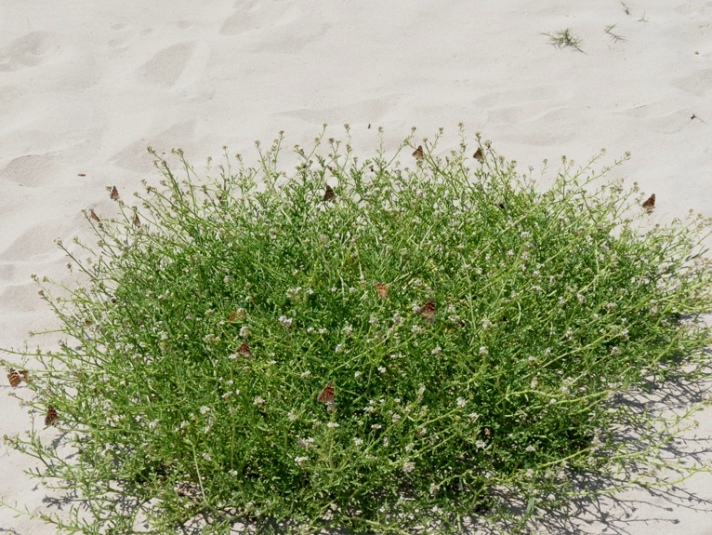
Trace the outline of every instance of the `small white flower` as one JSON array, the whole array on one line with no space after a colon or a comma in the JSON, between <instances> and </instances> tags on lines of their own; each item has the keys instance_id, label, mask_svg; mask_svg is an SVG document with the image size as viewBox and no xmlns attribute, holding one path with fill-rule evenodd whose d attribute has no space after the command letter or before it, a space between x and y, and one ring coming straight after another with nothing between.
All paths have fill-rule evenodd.
<instances>
[{"instance_id":1,"label":"small white flower","mask_svg":"<svg viewBox=\"0 0 712 535\"><path fill-rule=\"evenodd\" d=\"M299 375L303 378L307 377L311 375L311 372L308 370L307 370L303 372Z\"/></svg>"},{"instance_id":2,"label":"small white flower","mask_svg":"<svg viewBox=\"0 0 712 535\"><path fill-rule=\"evenodd\" d=\"M415 468L415 464L412 462L405 462L402 469L404 473L408 473L412 472Z\"/></svg>"},{"instance_id":3,"label":"small white flower","mask_svg":"<svg viewBox=\"0 0 712 535\"><path fill-rule=\"evenodd\" d=\"M584 295L580 293L578 293L577 296L578 301L582 304L584 304L586 301L586 299Z\"/></svg>"},{"instance_id":4,"label":"small white flower","mask_svg":"<svg viewBox=\"0 0 712 535\"><path fill-rule=\"evenodd\" d=\"M353 332L353 327L350 325L345 325L347 326L343 327L342 331L346 336L351 335Z\"/></svg>"},{"instance_id":5,"label":"small white flower","mask_svg":"<svg viewBox=\"0 0 712 535\"><path fill-rule=\"evenodd\" d=\"M298 445L303 448L305 449L309 449L313 447L314 443L314 439L311 437L307 437L309 438L299 438L298 441Z\"/></svg>"},{"instance_id":6,"label":"small white flower","mask_svg":"<svg viewBox=\"0 0 712 535\"><path fill-rule=\"evenodd\" d=\"M486 447L486 443L485 442L481 440L477 440L475 443L475 446L479 449L483 449Z\"/></svg>"},{"instance_id":7,"label":"small white flower","mask_svg":"<svg viewBox=\"0 0 712 535\"><path fill-rule=\"evenodd\" d=\"M369 318L369 324L374 325L378 324L378 319L375 315L371 315Z\"/></svg>"},{"instance_id":8,"label":"small white flower","mask_svg":"<svg viewBox=\"0 0 712 535\"><path fill-rule=\"evenodd\" d=\"M536 449L533 445L529 445L525 450L526 452L531 453L535 452L536 450Z\"/></svg>"},{"instance_id":9,"label":"small white flower","mask_svg":"<svg viewBox=\"0 0 712 535\"><path fill-rule=\"evenodd\" d=\"M357 446L361 446L363 443L363 439L356 437L353 440L355 445Z\"/></svg>"},{"instance_id":10,"label":"small white flower","mask_svg":"<svg viewBox=\"0 0 712 535\"><path fill-rule=\"evenodd\" d=\"M556 398L552 398L549 402L549 404L553 404L552 405L557 403L557 399Z\"/></svg>"},{"instance_id":11,"label":"small white flower","mask_svg":"<svg viewBox=\"0 0 712 535\"><path fill-rule=\"evenodd\" d=\"M296 421L298 418L297 414L293 408L288 414L288 417L289 421Z\"/></svg>"},{"instance_id":12,"label":"small white flower","mask_svg":"<svg viewBox=\"0 0 712 535\"><path fill-rule=\"evenodd\" d=\"M494 325L493 324L489 319L485 318L482 322L482 329L485 330L486 330Z\"/></svg>"},{"instance_id":13,"label":"small white flower","mask_svg":"<svg viewBox=\"0 0 712 535\"><path fill-rule=\"evenodd\" d=\"M483 356L485 356L489 355L489 351L487 347L483 346L482 345L479 349L479 354Z\"/></svg>"},{"instance_id":14,"label":"small white flower","mask_svg":"<svg viewBox=\"0 0 712 535\"><path fill-rule=\"evenodd\" d=\"M427 428L424 427L419 430L418 430L417 434L422 437L423 436L424 436L428 433Z\"/></svg>"},{"instance_id":15,"label":"small white flower","mask_svg":"<svg viewBox=\"0 0 712 535\"><path fill-rule=\"evenodd\" d=\"M473 422L477 420L480 416L478 413L470 413L468 416Z\"/></svg>"},{"instance_id":16,"label":"small white flower","mask_svg":"<svg viewBox=\"0 0 712 535\"><path fill-rule=\"evenodd\" d=\"M531 469L527 469L525 473L527 478L532 479L534 476L534 470L530 468Z\"/></svg>"},{"instance_id":17,"label":"small white flower","mask_svg":"<svg viewBox=\"0 0 712 535\"><path fill-rule=\"evenodd\" d=\"M339 353L343 352L344 346L342 343L339 343L335 348L335 352L338 353Z\"/></svg>"},{"instance_id":18,"label":"small white flower","mask_svg":"<svg viewBox=\"0 0 712 535\"><path fill-rule=\"evenodd\" d=\"M300 456L299 456L294 459L297 465L302 466L307 460L308 462L308 457Z\"/></svg>"},{"instance_id":19,"label":"small white flower","mask_svg":"<svg viewBox=\"0 0 712 535\"><path fill-rule=\"evenodd\" d=\"M283 315L279 317L279 321L284 327L288 327L292 325L293 320Z\"/></svg>"},{"instance_id":20,"label":"small white flower","mask_svg":"<svg viewBox=\"0 0 712 535\"><path fill-rule=\"evenodd\" d=\"M411 332L414 334L420 334L423 332L423 328L419 325L416 324L411 328Z\"/></svg>"},{"instance_id":21,"label":"small white flower","mask_svg":"<svg viewBox=\"0 0 712 535\"><path fill-rule=\"evenodd\" d=\"M327 334L328 332L329 331L325 328L321 328L318 330L318 334L323 335Z\"/></svg>"},{"instance_id":22,"label":"small white flower","mask_svg":"<svg viewBox=\"0 0 712 535\"><path fill-rule=\"evenodd\" d=\"M340 425L336 422L328 422L326 426L331 429L338 428L339 426Z\"/></svg>"},{"instance_id":23,"label":"small white flower","mask_svg":"<svg viewBox=\"0 0 712 535\"><path fill-rule=\"evenodd\" d=\"M377 368L380 373L384 373L386 372L386 368L382 366L380 366Z\"/></svg>"},{"instance_id":24,"label":"small white flower","mask_svg":"<svg viewBox=\"0 0 712 535\"><path fill-rule=\"evenodd\" d=\"M433 483L432 483L429 488L429 491L431 495L433 495L437 493L439 489L439 487L437 484Z\"/></svg>"},{"instance_id":25,"label":"small white flower","mask_svg":"<svg viewBox=\"0 0 712 535\"><path fill-rule=\"evenodd\" d=\"M399 414L395 413L392 416L391 420L393 424L397 424L400 421L401 417Z\"/></svg>"},{"instance_id":26,"label":"small white flower","mask_svg":"<svg viewBox=\"0 0 712 535\"><path fill-rule=\"evenodd\" d=\"M382 428L381 424L373 424L372 426L371 424L371 429L377 430Z\"/></svg>"},{"instance_id":27,"label":"small white flower","mask_svg":"<svg viewBox=\"0 0 712 535\"><path fill-rule=\"evenodd\" d=\"M611 348L610 354L616 356L621 354L621 350L616 346L615 346Z\"/></svg>"},{"instance_id":28,"label":"small white flower","mask_svg":"<svg viewBox=\"0 0 712 535\"><path fill-rule=\"evenodd\" d=\"M383 440L383 445L384 447L388 447L390 443L388 437L385 437Z\"/></svg>"},{"instance_id":29,"label":"small white flower","mask_svg":"<svg viewBox=\"0 0 712 535\"><path fill-rule=\"evenodd\" d=\"M263 407L266 403L266 400L263 398L259 396L258 396L254 398L253 403L255 405L259 407Z\"/></svg>"},{"instance_id":30,"label":"small white flower","mask_svg":"<svg viewBox=\"0 0 712 535\"><path fill-rule=\"evenodd\" d=\"M357 378L361 376L362 374L363 373L359 371L355 371L357 372L354 372L354 377Z\"/></svg>"},{"instance_id":31,"label":"small white flower","mask_svg":"<svg viewBox=\"0 0 712 535\"><path fill-rule=\"evenodd\" d=\"M201 414L205 415L211 411L211 408L207 406L201 406L199 410Z\"/></svg>"},{"instance_id":32,"label":"small white flower","mask_svg":"<svg viewBox=\"0 0 712 535\"><path fill-rule=\"evenodd\" d=\"M250 334L249 328L245 326L242 326L239 332L239 336L242 338L248 338Z\"/></svg>"},{"instance_id":33,"label":"small white flower","mask_svg":"<svg viewBox=\"0 0 712 535\"><path fill-rule=\"evenodd\" d=\"M458 397L456 401L457 406L461 408L465 407L467 405L467 401L463 398L462 397Z\"/></svg>"}]
</instances>

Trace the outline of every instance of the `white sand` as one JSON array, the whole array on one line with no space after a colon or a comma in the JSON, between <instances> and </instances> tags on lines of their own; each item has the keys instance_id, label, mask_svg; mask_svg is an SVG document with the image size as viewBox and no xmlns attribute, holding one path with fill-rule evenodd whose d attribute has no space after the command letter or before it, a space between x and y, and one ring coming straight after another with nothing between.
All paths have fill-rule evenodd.
<instances>
[{"instance_id":1,"label":"white sand","mask_svg":"<svg viewBox=\"0 0 712 535\"><path fill-rule=\"evenodd\" d=\"M145 149L149 143L163 152L179 146L198 164L210 155L220 157L222 145L249 153L255 138L268 143L279 130L286 130L288 146L311 141L324 122L337 126L350 122L360 149L375 147L377 125L386 128L386 139L395 144L415 125L420 136L431 137L443 125L452 144L459 120L493 141L497 149L526 168L548 157L554 165L563 154L582 162L606 146L609 161L629 150L634 158L616 173L658 195L654 218L664 221L693 209L712 216L712 2L700 0L629 0L630 15L618 1L592 2L511 0L390 2L383 0L289 2L272 0L204 3L184 0L173 2L43 2L4 0L0 6L0 281L0 346L21 345L28 331L55 324L29 277L31 273L63 278L66 259L51 240L87 234L81 210L91 207L104 214L115 210L104 187L116 184L127 199L143 177L156 177ZM689 535L712 533L712 475L699 475L685 482L681 490L666 497L652 497L641 491L623 494L623 511L610 500L600 509L587 505L587 519L606 523L582 524L569 532ZM40 510L47 492L22 473L35 463L0 444L0 497ZM0 435L23 433L32 423L1 376ZM25 535L54 533L53 527L15 516L0 509L0 530ZM582 40L583 53L551 46L543 34L568 28ZM710 410L700 416L703 426L685 435L712 446ZM625 41L613 42L603 29L612 24ZM20 387L18 397L30 394Z\"/></svg>"}]
</instances>

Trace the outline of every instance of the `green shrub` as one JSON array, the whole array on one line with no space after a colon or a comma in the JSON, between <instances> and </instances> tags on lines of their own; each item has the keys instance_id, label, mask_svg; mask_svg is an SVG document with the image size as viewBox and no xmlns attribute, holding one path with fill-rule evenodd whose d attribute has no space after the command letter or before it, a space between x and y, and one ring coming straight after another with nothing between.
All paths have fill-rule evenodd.
<instances>
[{"instance_id":1,"label":"green shrub","mask_svg":"<svg viewBox=\"0 0 712 535\"><path fill-rule=\"evenodd\" d=\"M300 162L289 176L278 169L281 136L252 169L227 156L218 178L200 178L177 150L185 175L180 179L155 152L162 188L147 187L138 212L118 198L121 216L117 221L87 217L99 236L98 249L65 247L81 275L68 300L43 293L59 315L66 338L58 351L37 351L44 370L33 372L37 411L57 410L58 443L48 444L36 434L13 444L45 462L44 479L61 481L82 499L70 513L46 518L80 533L130 533L145 518L157 533L172 533L192 519L203 518L205 533L227 533L235 521L302 531L341 526L360 532L409 533L418 525L434 532L459 531L467 514L516 529L539 507L551 506L578 492L569 477L653 462L669 430L648 434L646 443L621 443L616 430L640 418L611 397L674 377L700 378L710 332L699 319L710 307L710 269L698 255L709 222L699 219L651 227L636 190L600 180L611 168L593 171L600 155L579 171L566 159L552 186L544 191L477 136L477 160L462 135L460 148L438 158L434 151L439 138L411 157L411 136L390 160L382 146L373 158L360 161L348 146L320 137L309 154L297 146Z\"/></svg>"}]
</instances>

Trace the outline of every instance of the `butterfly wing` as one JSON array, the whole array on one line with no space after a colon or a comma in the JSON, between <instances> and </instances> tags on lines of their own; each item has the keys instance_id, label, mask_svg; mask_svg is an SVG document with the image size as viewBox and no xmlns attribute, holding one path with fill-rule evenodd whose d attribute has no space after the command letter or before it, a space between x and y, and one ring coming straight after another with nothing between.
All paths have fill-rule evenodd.
<instances>
[{"instance_id":1,"label":"butterfly wing","mask_svg":"<svg viewBox=\"0 0 712 535\"><path fill-rule=\"evenodd\" d=\"M435 319L436 313L435 301L433 299L429 299L419 310L420 315L427 320L431 321Z\"/></svg>"},{"instance_id":2,"label":"butterfly wing","mask_svg":"<svg viewBox=\"0 0 712 535\"><path fill-rule=\"evenodd\" d=\"M49 405L48 410L48 411L45 417L45 426L51 426L55 424L57 422L58 418L58 414L55 408Z\"/></svg>"},{"instance_id":3,"label":"butterfly wing","mask_svg":"<svg viewBox=\"0 0 712 535\"><path fill-rule=\"evenodd\" d=\"M329 381L327 384L317 397L317 401L321 403L328 404L333 403L335 399L335 393L333 381Z\"/></svg>"},{"instance_id":4,"label":"butterfly wing","mask_svg":"<svg viewBox=\"0 0 712 535\"><path fill-rule=\"evenodd\" d=\"M652 194L641 206L649 211L652 211L655 207L655 202L656 198L655 194Z\"/></svg>"},{"instance_id":5,"label":"butterfly wing","mask_svg":"<svg viewBox=\"0 0 712 535\"><path fill-rule=\"evenodd\" d=\"M327 184L323 198L323 201L328 202L335 201L336 197L335 193L331 187Z\"/></svg>"},{"instance_id":6,"label":"butterfly wing","mask_svg":"<svg viewBox=\"0 0 712 535\"><path fill-rule=\"evenodd\" d=\"M21 375L15 370L11 369L7 376L10 384L12 388L16 387L21 383L22 379Z\"/></svg>"}]
</instances>

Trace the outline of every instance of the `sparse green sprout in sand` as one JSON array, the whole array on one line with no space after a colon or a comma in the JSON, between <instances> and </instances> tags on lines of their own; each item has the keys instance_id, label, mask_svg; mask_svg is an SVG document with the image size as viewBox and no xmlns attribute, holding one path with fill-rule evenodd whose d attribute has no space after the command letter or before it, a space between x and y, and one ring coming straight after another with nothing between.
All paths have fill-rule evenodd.
<instances>
[{"instance_id":1,"label":"sparse green sprout in sand","mask_svg":"<svg viewBox=\"0 0 712 535\"><path fill-rule=\"evenodd\" d=\"M611 39L616 43L621 42L627 42L627 39L618 34L614 33L613 32L613 31L616 26L615 24L607 26L604 29L604 33L608 34Z\"/></svg>"},{"instance_id":2,"label":"sparse green sprout in sand","mask_svg":"<svg viewBox=\"0 0 712 535\"><path fill-rule=\"evenodd\" d=\"M559 48L569 47L581 52L584 52L580 47L582 40L574 36L568 28L550 35L549 33L543 34L549 37L551 44Z\"/></svg>"},{"instance_id":3,"label":"sparse green sprout in sand","mask_svg":"<svg viewBox=\"0 0 712 535\"><path fill-rule=\"evenodd\" d=\"M59 347L15 354L36 363L15 386L35 391L29 404L35 425L29 436L9 437L10 443L38 460L38 476L48 485L71 490L56 510L48 503L38 514L67 534L196 533L226 535L240 523L267 533L316 533L325 528L346 528L357 534L464 533L487 524L505 533L522 533L531 518L551 519L569 503L638 483L651 487L676 484L676 478L653 476L664 468L679 470L680 479L701 468L689 458L680 459L664 449L688 421L696 388L679 389L665 399L680 406L666 419L641 397L682 379L693 383L705 377L710 334L701 317L712 308L712 272L700 246L711 225L701 217L655 225L638 188L604 178L621 161L606 163L603 152L581 168L565 158L558 172L539 183L478 136L468 141L463 130L453 150L445 150L440 132L433 140L408 138L393 150L380 146L370 154L352 147L347 127L345 143L319 136L314 147L295 147L297 164L285 169L281 136L250 165L238 155L198 173L178 150L167 160L154 151L161 186L147 184L135 208L128 194L116 198L115 213L86 214L97 241L60 245L72 261L77 282L69 289L38 280L42 294L61 322Z\"/></svg>"}]
</instances>

